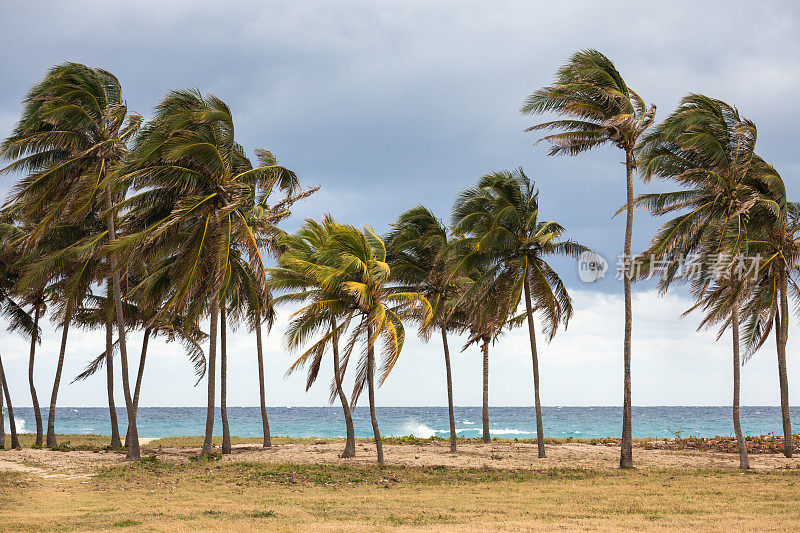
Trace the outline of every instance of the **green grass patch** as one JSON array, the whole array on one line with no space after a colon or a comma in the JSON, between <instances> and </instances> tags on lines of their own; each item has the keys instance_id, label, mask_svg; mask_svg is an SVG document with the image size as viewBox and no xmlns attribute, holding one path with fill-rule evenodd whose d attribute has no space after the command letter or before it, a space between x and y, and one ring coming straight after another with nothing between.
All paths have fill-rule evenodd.
<instances>
[{"instance_id":1,"label":"green grass patch","mask_svg":"<svg viewBox=\"0 0 800 533\"><path fill-rule=\"evenodd\" d=\"M119 528L137 526L143 523L140 521L129 519L118 521L112 524L112 527Z\"/></svg>"}]
</instances>

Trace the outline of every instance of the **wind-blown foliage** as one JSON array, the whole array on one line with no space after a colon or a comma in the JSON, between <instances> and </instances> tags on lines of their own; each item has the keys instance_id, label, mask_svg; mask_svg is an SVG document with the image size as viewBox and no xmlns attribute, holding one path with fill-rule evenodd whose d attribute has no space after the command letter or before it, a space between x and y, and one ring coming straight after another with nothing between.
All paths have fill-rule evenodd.
<instances>
[{"instance_id":1,"label":"wind-blown foliage","mask_svg":"<svg viewBox=\"0 0 800 533\"><path fill-rule=\"evenodd\" d=\"M319 288L318 294L309 293L310 302L294 314L286 334L287 344L292 347L305 345L319 333L324 336L302 354L297 363L316 356L349 325L350 333L344 347L343 368L358 344L363 347L358 362L351 402L354 406L366 385L369 390L369 402L378 454L378 462L383 463L382 443L375 414L374 392L375 352L376 344L382 355L378 381L379 386L386 380L401 353L405 339L404 319L419 321L424 329L430 325L433 315L429 302L419 293L397 289L394 284L383 240L368 226L361 231L352 226L326 221L324 225L307 224L307 237L316 239L313 232L328 231L329 235L316 253L288 255L281 258L281 266L286 270L273 272L278 276L273 288L304 286ZM350 316L333 328L330 321L343 316ZM296 294L295 299L307 298Z\"/></svg>"},{"instance_id":2,"label":"wind-blown foliage","mask_svg":"<svg viewBox=\"0 0 800 533\"><path fill-rule=\"evenodd\" d=\"M627 84L611 60L597 50L587 49L573 54L565 65L558 70L553 84L538 90L528 96L521 109L522 114L555 113L566 118L554 120L532 126L526 131L553 130L561 132L547 135L542 139L551 145L550 155L574 155L611 142L625 152L626 182L626 225L623 254L630 259L633 224L633 173L637 166L634 150L639 137L653 123L656 109L654 105L647 107L644 100ZM633 468L632 445L631 351L632 321L631 277L626 274L623 278L625 313L623 352L624 368L622 442L620 456L620 468Z\"/></svg>"},{"instance_id":3,"label":"wind-blown foliage","mask_svg":"<svg viewBox=\"0 0 800 533\"><path fill-rule=\"evenodd\" d=\"M455 425L451 362L447 334L463 327L465 309L462 296L472 283L470 279L452 270L454 246L447 228L424 206L418 206L401 214L387 238L388 258L394 277L409 289L424 295L431 305L433 315L432 328L420 328L419 333L427 341L434 329L439 329L442 336L448 401L448 411L450 427L450 449L454 454L457 450L457 435Z\"/></svg>"},{"instance_id":4,"label":"wind-blown foliage","mask_svg":"<svg viewBox=\"0 0 800 533\"><path fill-rule=\"evenodd\" d=\"M539 221L538 191L521 168L513 172L503 171L482 176L477 185L462 192L457 199L453 209L454 230L464 237L463 245L468 251L463 262L481 265L483 271L473 286L479 290L468 292L469 297L488 305L498 305L514 313L522 300L526 305L525 315L528 325L534 376L534 397L537 416L537 428L539 456L545 455L539 388L538 358L533 321L534 312L541 318L545 335L551 341L561 323L566 327L573 312L572 301L563 282L556 272L546 261L546 256L559 255L576 258L588 248L573 241L558 241L566 230L555 221ZM484 291L490 291L494 284L508 289L493 292L507 295L509 300L503 303L487 299Z\"/></svg>"},{"instance_id":5,"label":"wind-blown foliage","mask_svg":"<svg viewBox=\"0 0 800 533\"><path fill-rule=\"evenodd\" d=\"M737 110L725 102L692 93L683 98L677 110L645 137L639 149L645 180L655 176L673 181L682 186L678 192L641 195L635 203L649 208L656 216L684 211L663 225L645 254L642 275L652 274L656 264L659 270L661 290L666 290L674 281L688 281L697 307L706 313L699 326L721 323L720 335L729 325L734 335L734 424L740 446L740 466L747 469L748 463L738 417L739 375L739 314L754 284L741 270L750 255L750 229L779 216L786 193L779 175L755 153L756 127L751 121L741 118ZM702 267L690 277L682 268L687 257Z\"/></svg>"}]
</instances>

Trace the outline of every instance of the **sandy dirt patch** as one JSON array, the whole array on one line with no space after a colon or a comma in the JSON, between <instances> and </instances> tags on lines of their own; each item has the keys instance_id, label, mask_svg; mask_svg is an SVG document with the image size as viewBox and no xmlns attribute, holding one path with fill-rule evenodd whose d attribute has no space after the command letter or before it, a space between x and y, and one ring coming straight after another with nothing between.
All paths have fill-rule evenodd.
<instances>
[{"instance_id":1,"label":"sandy dirt patch","mask_svg":"<svg viewBox=\"0 0 800 533\"><path fill-rule=\"evenodd\" d=\"M619 447L612 446L569 443L547 446L547 458L538 459L536 445L508 442L490 443L462 443L457 454L450 453L448 443L435 443L420 445L384 445L385 460L390 465L423 466L442 466L459 468L538 469L573 469L614 470L618 467ZM43 476L88 477L99 467L125 463L125 453L118 451L79 451L61 452L44 449L25 449L0 452L0 470L22 472ZM319 463L349 465L373 464L376 459L375 445L367 441L358 442L356 458L343 459L338 456L344 446L341 442L277 444L267 449L251 444L234 445L232 454L223 456L222 462L275 463ZM697 469L738 468L738 456L734 454L684 450L667 450L634 448L634 463L641 470L666 468ZM800 469L800 457L788 459L778 454L751 454L750 465L755 470ZM171 462L188 462L190 457L199 454L200 448L168 448L143 444L142 456L155 455L159 460Z\"/></svg>"},{"instance_id":2,"label":"sandy dirt patch","mask_svg":"<svg viewBox=\"0 0 800 533\"><path fill-rule=\"evenodd\" d=\"M461 468L481 468L486 467L514 469L519 468L542 469L561 468L618 469L619 447L576 443L547 446L547 457L541 460L537 456L536 445L510 442L498 442L489 444L469 443L460 444L458 454L451 454L447 443L434 443L422 445L383 445L387 464L418 466L443 466ZM249 444L234 445L232 454L223 457L223 461L281 463L370 464L376 462L376 450L374 444L364 441L358 443L355 458L343 459L338 456L343 447L342 443L321 442L317 444L297 443L279 444L267 449ZM637 468L678 468L697 469L738 467L738 456L734 454L686 450L666 450L634 448L634 460ZM750 458L751 468L758 470L800 468L800 457L788 459L778 454L752 454ZM144 453L153 453L163 460L184 461L190 455L199 453L200 449L146 448Z\"/></svg>"}]
</instances>

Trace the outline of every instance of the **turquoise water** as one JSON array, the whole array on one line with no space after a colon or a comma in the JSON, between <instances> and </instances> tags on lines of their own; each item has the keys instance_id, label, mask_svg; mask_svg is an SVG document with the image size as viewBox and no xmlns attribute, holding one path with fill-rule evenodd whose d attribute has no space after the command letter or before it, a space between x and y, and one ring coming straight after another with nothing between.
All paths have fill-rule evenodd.
<instances>
[{"instance_id":1,"label":"turquoise water","mask_svg":"<svg viewBox=\"0 0 800 533\"><path fill-rule=\"evenodd\" d=\"M732 435L731 407L661 406L661 407L633 407L633 437L671 437L679 430L683 436ZM619 436L621 428L621 407L543 407L544 432L546 436L585 438ZM337 407L275 407L267 409L272 435L296 437L342 437L345 432L341 409ZM446 407L379 407L377 413L382 435L389 436L413 435L423 437L449 435L448 415ZM143 407L139 409L138 424L140 436L157 438L171 436L203 435L205 425L205 407ZM533 407L492 407L490 411L490 432L493 437L510 438L532 438L536 435L535 413ZM110 434L108 408L57 408L56 431L60 433ZM761 407L742 407L741 416L743 431L748 434L782 433L780 408L775 406ZM239 436L259 436L261 431L260 409L254 407L228 407L231 434ZM457 434L468 437L481 436L481 407L455 407ZM372 433L368 407L358 407L353 414L357 437L370 437ZM15 413L19 430L27 432L36 431L32 408L16 408ZM791 407L791 416L800 425L800 407ZM124 432L126 417L123 409L119 409L120 430ZM218 411L214 434L222 432ZM42 413L46 423L47 409Z\"/></svg>"}]
</instances>

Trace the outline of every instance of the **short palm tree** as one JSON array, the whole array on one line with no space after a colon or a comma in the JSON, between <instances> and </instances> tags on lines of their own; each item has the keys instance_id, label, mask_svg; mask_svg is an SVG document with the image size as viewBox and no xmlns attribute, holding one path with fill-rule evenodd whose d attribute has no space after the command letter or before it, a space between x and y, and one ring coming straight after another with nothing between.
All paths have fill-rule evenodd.
<instances>
[{"instance_id":1,"label":"short palm tree","mask_svg":"<svg viewBox=\"0 0 800 533\"><path fill-rule=\"evenodd\" d=\"M35 358L37 345L41 343L41 337L39 334L39 321L45 312L45 296L43 288L30 298L30 304L33 308L34 322L33 334L31 335L28 365L28 380L34 418L36 426L36 435L34 443L34 447L41 447L44 443L44 437L43 422L34 379ZM20 240L20 237L24 237L25 231L17 227L11 222L0 222L0 237L6 243Z\"/></svg>"},{"instance_id":2,"label":"short palm tree","mask_svg":"<svg viewBox=\"0 0 800 533\"><path fill-rule=\"evenodd\" d=\"M626 160L626 226L623 254L627 261L630 257L633 222L633 173L638 168L634 150L639 137L653 122L656 108L652 105L648 108L643 100L625 81L611 60L597 50L577 51L557 72L553 85L542 88L529 95L520 110L524 114L556 113L567 118L535 125L527 130L556 130L561 132L543 138L552 145L549 155L575 155L595 147L611 143L624 151ZM623 277L624 288L625 322L623 353L624 361L623 422L620 468L633 467L632 448L631 377L630 372L632 319L631 280L627 273Z\"/></svg>"},{"instance_id":3,"label":"short palm tree","mask_svg":"<svg viewBox=\"0 0 800 533\"><path fill-rule=\"evenodd\" d=\"M489 415L489 347L502 335L503 331L519 325L519 321L513 318L514 309L509 306L510 300L508 278L492 279L488 276L484 266L470 261L474 257L471 251L471 246L464 246L466 240L456 239L451 246L452 259L457 266L450 265L451 272L464 272L468 274L469 284L456 305L458 310L451 318L460 325L460 332L468 334L468 340L462 348L462 352L472 344L479 345L482 353L482 439L484 443L491 443Z\"/></svg>"},{"instance_id":4,"label":"short palm tree","mask_svg":"<svg viewBox=\"0 0 800 533\"><path fill-rule=\"evenodd\" d=\"M460 325L455 315L461 311L457 303L471 280L451 272L452 240L446 227L426 207L418 206L401 214L387 238L388 261L399 282L405 284L408 288L425 296L431 305L434 317L433 328L421 329L420 333L427 339L435 327L441 332L444 357L450 431L450 448L452 453L457 452L457 436L455 424L453 391L450 353L447 333L457 330Z\"/></svg>"},{"instance_id":5,"label":"short palm tree","mask_svg":"<svg viewBox=\"0 0 800 533\"><path fill-rule=\"evenodd\" d=\"M66 351L69 329L76 312L83 306L85 300L91 293L92 286L103 281L103 270L100 264L99 251L103 238L102 233L98 234L97 219L88 216L83 222L72 224L62 224L45 233L32 248L25 250L25 237L11 239L6 245L17 253L15 264L19 274L15 287L15 291L34 301L39 298L48 302L52 319L58 323L62 331L59 353L49 406L46 436L46 446L51 447L57 446L55 429L56 409Z\"/></svg>"},{"instance_id":6,"label":"short palm tree","mask_svg":"<svg viewBox=\"0 0 800 533\"><path fill-rule=\"evenodd\" d=\"M321 327L329 328L332 323L320 320L320 316L336 317L345 309L353 309L353 323L345 348L344 358L348 359L357 344L362 341L363 350L359 361L351 403L355 405L365 386L368 390L370 412L377 451L377 460L380 465L384 462L382 443L375 408L375 347L378 342L384 355L377 384L382 384L391 372L403 348L405 337L404 320L418 320L424 328L429 326L433 317L430 304L420 293L395 289L390 266L386 263L386 248L382 239L368 226L362 231L352 226L333 223L330 237L316 260L306 266L306 274L331 297L323 301L314 302L296 314L287 333L293 345L302 345ZM330 329L335 336L340 326Z\"/></svg>"},{"instance_id":7,"label":"short palm tree","mask_svg":"<svg viewBox=\"0 0 800 533\"><path fill-rule=\"evenodd\" d=\"M749 236L757 221L778 216L781 207L773 192L783 187L776 172L755 154L756 128L753 123L740 117L737 109L721 101L694 93L683 98L678 108L642 140L639 152L645 181L655 176L676 182L684 188L676 192L647 194L639 197L635 203L649 208L657 215L686 211L663 225L644 255L643 273L648 274L659 268L661 289L665 290L675 281L691 281L691 291L698 302L695 307L707 311L701 325L722 323L722 331L730 326L733 337L733 418L740 456L740 467L745 470L749 465L739 417L740 375L740 314L747 296L753 289L753 281L742 274L739 268L751 252ZM692 276L682 269L681 261L690 256L699 268L698 275Z\"/></svg>"},{"instance_id":8,"label":"short palm tree","mask_svg":"<svg viewBox=\"0 0 800 533\"><path fill-rule=\"evenodd\" d=\"M503 306L514 311L524 297L525 311L532 359L537 432L538 456L545 457L544 439L539 388L539 367L534 322L535 311L542 317L545 334L550 341L561 324L566 327L573 311L571 299L563 282L556 272L546 261L546 256L559 255L576 258L589 248L572 241L559 241L565 230L559 223L539 220L538 190L521 169L513 172L504 171L492 173L481 178L476 186L468 189L460 194L453 209L453 222L456 233L464 236L472 260L484 265L484 277L494 283L502 283L510 289L504 292L511 299Z\"/></svg>"},{"instance_id":9,"label":"short palm tree","mask_svg":"<svg viewBox=\"0 0 800 533\"><path fill-rule=\"evenodd\" d=\"M100 237L112 243L116 236L116 214L110 209L115 199L125 194L123 190L113 188L107 178L114 167L120 163L127 151L126 143L136 132L141 122L140 115L128 115L119 80L110 72L76 63L65 63L52 68L41 82L34 86L27 95L21 119L10 136L0 146L0 158L14 161L3 172L15 171L28 172L12 191L11 201L16 205L17 215L33 226L25 248L30 249L47 233L63 222L76 223L92 216L105 222ZM105 258L109 265L109 283L114 289L116 324L120 340L120 356L129 430L134 437L128 450L127 459L138 459L140 455L128 371L122 298L116 258L112 255Z\"/></svg>"},{"instance_id":10,"label":"short palm tree","mask_svg":"<svg viewBox=\"0 0 800 533\"><path fill-rule=\"evenodd\" d=\"M282 236L279 241L283 252L280 256L276 267L270 269L270 287L285 293L275 299L275 303L292 302L306 304L293 319L324 333L295 362L286 373L289 374L303 367L308 366L306 386L307 390L313 385L318 376L324 354L329 348L332 354L334 375L330 401L334 402L334 395L338 397L342 407L346 429L346 443L341 458L355 457L355 435L351 408L343 387L343 377L347 366L340 359L340 339L345 333L357 309L353 301L349 305L335 293L331 294L308 271L310 266L322 261L321 257L335 228L334 220L328 215L320 222L309 220L295 234ZM294 350L300 347L300 336L286 335L288 349ZM335 260L330 266L335 268L339 262ZM297 331L292 324L289 331Z\"/></svg>"},{"instance_id":11,"label":"short palm tree","mask_svg":"<svg viewBox=\"0 0 800 533\"><path fill-rule=\"evenodd\" d=\"M7 330L19 332L26 336L36 338L38 334L38 324L35 324L33 319L14 298L14 287L17 275L7 257L4 257L7 250L2 250L0 254L0 315L7 319ZM5 400L7 407L11 437L11 449L21 449L16 426L11 397L2 362L2 354L0 354L0 394ZM2 414L2 404L0 404L0 425L3 425ZM5 444L0 442L0 449Z\"/></svg>"}]
</instances>

